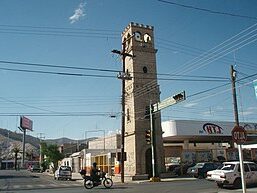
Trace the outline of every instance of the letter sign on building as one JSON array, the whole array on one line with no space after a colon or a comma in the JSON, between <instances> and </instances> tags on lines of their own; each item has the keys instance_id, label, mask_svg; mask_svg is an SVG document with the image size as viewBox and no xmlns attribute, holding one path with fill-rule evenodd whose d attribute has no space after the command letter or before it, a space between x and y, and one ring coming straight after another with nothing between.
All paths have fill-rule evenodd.
<instances>
[{"instance_id":1,"label":"letter sign on building","mask_svg":"<svg viewBox=\"0 0 257 193\"><path fill-rule=\"evenodd\" d=\"M239 126L235 126L232 131L232 138L235 143L239 144L243 144L247 139L247 133L245 129L243 127Z\"/></svg>"}]
</instances>

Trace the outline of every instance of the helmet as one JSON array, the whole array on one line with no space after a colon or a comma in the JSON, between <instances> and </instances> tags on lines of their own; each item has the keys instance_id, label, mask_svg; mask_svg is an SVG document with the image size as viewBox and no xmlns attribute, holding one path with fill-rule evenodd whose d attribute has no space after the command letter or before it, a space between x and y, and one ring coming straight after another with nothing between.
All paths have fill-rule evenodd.
<instances>
[{"instance_id":1,"label":"helmet","mask_svg":"<svg viewBox=\"0 0 257 193\"><path fill-rule=\"evenodd\" d=\"M94 161L92 165L95 167L97 166L97 163L95 162Z\"/></svg>"}]
</instances>

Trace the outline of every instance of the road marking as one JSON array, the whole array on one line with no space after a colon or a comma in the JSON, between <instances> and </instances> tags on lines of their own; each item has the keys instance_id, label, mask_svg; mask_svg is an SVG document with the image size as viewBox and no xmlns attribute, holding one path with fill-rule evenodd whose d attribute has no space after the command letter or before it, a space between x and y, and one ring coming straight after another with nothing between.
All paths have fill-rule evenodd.
<instances>
[{"instance_id":1,"label":"road marking","mask_svg":"<svg viewBox=\"0 0 257 193\"><path fill-rule=\"evenodd\" d=\"M31 188L35 186L32 185L26 185L27 188Z\"/></svg>"},{"instance_id":2,"label":"road marking","mask_svg":"<svg viewBox=\"0 0 257 193\"><path fill-rule=\"evenodd\" d=\"M18 189L22 186L18 185L13 185L14 190L15 189Z\"/></svg>"}]
</instances>

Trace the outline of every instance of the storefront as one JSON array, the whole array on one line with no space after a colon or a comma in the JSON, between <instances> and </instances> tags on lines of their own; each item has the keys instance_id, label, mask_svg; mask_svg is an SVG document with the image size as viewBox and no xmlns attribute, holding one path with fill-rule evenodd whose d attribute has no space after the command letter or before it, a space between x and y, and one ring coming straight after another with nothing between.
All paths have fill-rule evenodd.
<instances>
[{"instance_id":1,"label":"storefront","mask_svg":"<svg viewBox=\"0 0 257 193\"><path fill-rule=\"evenodd\" d=\"M238 153L236 148L234 148L235 145L232 140L231 132L234 126L233 122L204 121L182 120L171 120L162 122L162 124L165 154L165 160L166 164L170 164L174 162L185 163L202 162L213 161L236 160L238 159ZM247 130L248 134L247 141L248 143L256 141L257 143L257 123L242 123L241 125ZM244 154L246 159L255 159L255 155L253 150L249 151L245 150Z\"/></svg>"}]
</instances>

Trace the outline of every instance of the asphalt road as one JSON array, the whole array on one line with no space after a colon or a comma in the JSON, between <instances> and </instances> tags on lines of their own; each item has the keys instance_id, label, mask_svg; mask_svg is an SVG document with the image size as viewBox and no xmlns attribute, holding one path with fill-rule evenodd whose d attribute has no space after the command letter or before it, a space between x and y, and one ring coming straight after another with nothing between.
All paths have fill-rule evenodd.
<instances>
[{"instance_id":1,"label":"asphalt road","mask_svg":"<svg viewBox=\"0 0 257 193\"><path fill-rule=\"evenodd\" d=\"M53 177L46 174L37 173L33 173L26 171L0 170L0 192L13 193L83 193L87 192L96 193L107 193L109 192L118 193L181 193L240 193L243 191L240 189L237 190L233 189L219 189L214 182L210 182L204 179L189 180L183 179L179 179L175 181L155 182L145 182L141 183L137 182L131 182L123 184L119 183L114 183L114 185L111 189L107 189L103 186L99 186L92 189L93 190L88 190L84 188L81 180L75 181L58 181L53 179ZM252 193L257 192L257 187L247 188L247 193Z\"/></svg>"},{"instance_id":2,"label":"asphalt road","mask_svg":"<svg viewBox=\"0 0 257 193\"><path fill-rule=\"evenodd\" d=\"M34 173L24 170L14 171L16 170L0 170L0 192L4 191L29 190L39 190L40 188L40 192L44 189L62 188L69 187L81 187L81 182L73 181L60 181L54 180L54 178L53 177L46 174L38 173Z\"/></svg>"}]
</instances>

